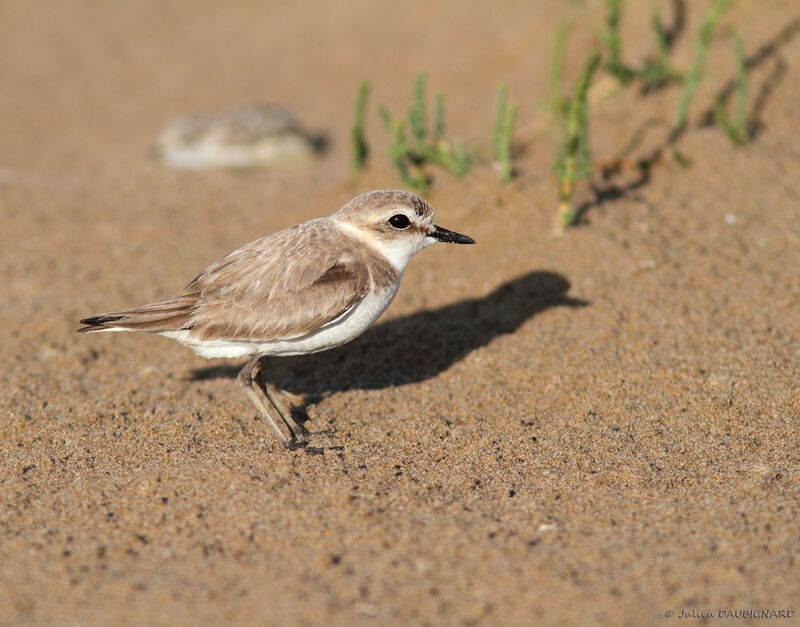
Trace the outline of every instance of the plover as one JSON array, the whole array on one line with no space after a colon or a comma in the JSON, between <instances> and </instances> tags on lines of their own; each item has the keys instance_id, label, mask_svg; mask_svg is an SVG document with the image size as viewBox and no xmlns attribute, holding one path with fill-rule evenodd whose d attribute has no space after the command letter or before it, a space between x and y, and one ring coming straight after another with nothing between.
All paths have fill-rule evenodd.
<instances>
[{"instance_id":1,"label":"plover","mask_svg":"<svg viewBox=\"0 0 800 627\"><path fill-rule=\"evenodd\" d=\"M287 447L305 442L304 432L280 401L278 389L260 377L268 405L259 393L263 388L252 385L259 375L262 356L284 356L314 353L345 344L363 333L392 302L410 258L421 249L439 242L474 244L473 238L434 225L434 212L426 201L410 193L394 190L377 190L357 196L331 216L312 220L246 244L208 267L176 295L141 307L84 318L79 332L144 331L175 339L205 358L251 357L237 377L244 391L279 440ZM287 438L268 406L272 405L290 433Z\"/></svg>"},{"instance_id":2,"label":"plover","mask_svg":"<svg viewBox=\"0 0 800 627\"><path fill-rule=\"evenodd\" d=\"M320 147L321 139L311 137L302 130L299 124L289 111L277 105L261 103L253 103L224 112L192 114L177 118L165 127L158 138L158 152L165 163L173 167L185 169L200 169L216 167L246 167L284 163L301 163L309 160Z\"/></svg>"}]
</instances>

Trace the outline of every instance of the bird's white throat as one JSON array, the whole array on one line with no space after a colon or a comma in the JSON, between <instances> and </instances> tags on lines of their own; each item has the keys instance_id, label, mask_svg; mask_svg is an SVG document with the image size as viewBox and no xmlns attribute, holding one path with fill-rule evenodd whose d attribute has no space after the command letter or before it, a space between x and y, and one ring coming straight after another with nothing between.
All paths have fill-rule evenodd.
<instances>
[{"instance_id":1,"label":"bird's white throat","mask_svg":"<svg viewBox=\"0 0 800 627\"><path fill-rule=\"evenodd\" d=\"M355 237L369 246L388 260L401 276L410 260L418 251L437 242L431 238L425 237L417 239L403 238L387 241L368 231L350 223L342 221L336 221L337 226L345 232Z\"/></svg>"}]
</instances>

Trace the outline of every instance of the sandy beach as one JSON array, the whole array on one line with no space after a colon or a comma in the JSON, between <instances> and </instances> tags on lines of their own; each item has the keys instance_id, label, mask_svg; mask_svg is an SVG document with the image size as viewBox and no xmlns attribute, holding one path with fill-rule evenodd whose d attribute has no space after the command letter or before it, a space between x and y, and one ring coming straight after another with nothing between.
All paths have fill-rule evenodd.
<instances>
[{"instance_id":1,"label":"sandy beach","mask_svg":"<svg viewBox=\"0 0 800 627\"><path fill-rule=\"evenodd\" d=\"M681 86L643 95L635 88L612 90L591 107L593 157L633 164L661 149L645 171L634 167L577 185L581 223L559 238L551 233L557 200L552 164L558 139L547 118L548 57L559 22L572 18L565 77L571 85L603 19L603 2L347 2L9 1L0 20L0 267L4 281L0 316L0 625L638 625L690 621L721 622L720 610L784 610L777 624L794 624L800 611L800 384L800 6L789 0L761 3L741 0L722 18L684 134L666 148ZM477 246L436 246L414 256L394 303L377 324L349 345L316 355L263 360L268 380L302 398L310 446L288 452L272 437L237 385L241 360L205 360L168 339L145 334L76 335L80 317L143 304L177 292L210 263L251 239L333 212L361 191L402 186L389 161L377 104L403 115L418 71L427 71L429 93L446 95L448 133L477 146L490 143L496 86L505 81L518 106L517 177L505 186L486 162L460 180L439 168L428 194L438 224L475 237ZM183 171L167 168L153 154L159 131L184 113L221 110L255 101L278 102L329 143L324 155L309 164L244 170ZM739 149L705 117L712 101L734 78L731 29L740 29L747 53L751 143ZM351 175L348 136L356 87L363 78L373 82L365 131L372 150L365 172ZM642 60L651 48L650 10L658 5L667 21L672 3L627 3L623 26L626 59ZM691 2L674 45L675 63L688 67L703 10Z\"/></svg>"}]
</instances>

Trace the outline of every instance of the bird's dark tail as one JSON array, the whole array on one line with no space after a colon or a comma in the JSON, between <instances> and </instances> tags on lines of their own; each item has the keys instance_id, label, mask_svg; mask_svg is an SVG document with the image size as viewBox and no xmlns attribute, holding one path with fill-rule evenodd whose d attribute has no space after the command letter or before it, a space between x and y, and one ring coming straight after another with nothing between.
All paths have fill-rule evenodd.
<instances>
[{"instance_id":1,"label":"bird's dark tail","mask_svg":"<svg viewBox=\"0 0 800 627\"><path fill-rule=\"evenodd\" d=\"M179 330L189 325L193 310L194 299L189 296L177 296L144 306L119 312L104 313L79 320L84 327L78 329L78 333L86 333L106 331L140 331L159 332Z\"/></svg>"}]
</instances>

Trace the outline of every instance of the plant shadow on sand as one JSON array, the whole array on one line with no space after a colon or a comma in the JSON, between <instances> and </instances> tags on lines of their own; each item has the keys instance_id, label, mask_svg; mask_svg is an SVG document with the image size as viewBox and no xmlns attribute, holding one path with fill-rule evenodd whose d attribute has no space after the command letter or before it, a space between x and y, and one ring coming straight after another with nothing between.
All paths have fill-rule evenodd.
<instances>
[{"instance_id":1,"label":"plant shadow on sand","mask_svg":"<svg viewBox=\"0 0 800 627\"><path fill-rule=\"evenodd\" d=\"M676 150L681 139L689 127L671 127L664 121L648 119L636 130L623 151L615 157L607 160L608 165L599 168L600 177L590 183L594 197L576 208L576 223L585 223L589 211L606 203L625 197L649 184L653 168L666 160L670 152ZM762 117L767 102L777 86L786 76L786 63L778 54L800 31L800 15L786 23L781 30L745 58L745 68L748 75L771 59L775 59L772 69L756 89L747 120L747 139L752 142L767 124ZM660 125L669 128L666 138L643 154L636 154L644 140L645 133L649 128ZM725 103L733 96L736 88L736 79L732 76L715 96ZM706 127L714 124L713 109L708 107L696 126ZM676 28L682 28L681 8L676 5ZM620 177L625 163L633 164L627 177ZM620 178L628 179L621 182Z\"/></svg>"},{"instance_id":2,"label":"plant shadow on sand","mask_svg":"<svg viewBox=\"0 0 800 627\"><path fill-rule=\"evenodd\" d=\"M293 357L265 357L262 361L264 376L277 386L290 392L303 395L306 407L333 393L355 389L380 389L422 381L438 375L472 351L486 345L495 337L515 332L526 320L547 309L558 306L578 307L587 306L588 302L566 295L571 285L562 275L546 271L533 271L505 283L484 297L465 300L433 310L426 310L376 325L349 344L320 353ZM208 367L195 370L190 375L191 379L235 378L242 366L238 364ZM295 408L301 420L305 417L303 408Z\"/></svg>"}]
</instances>

